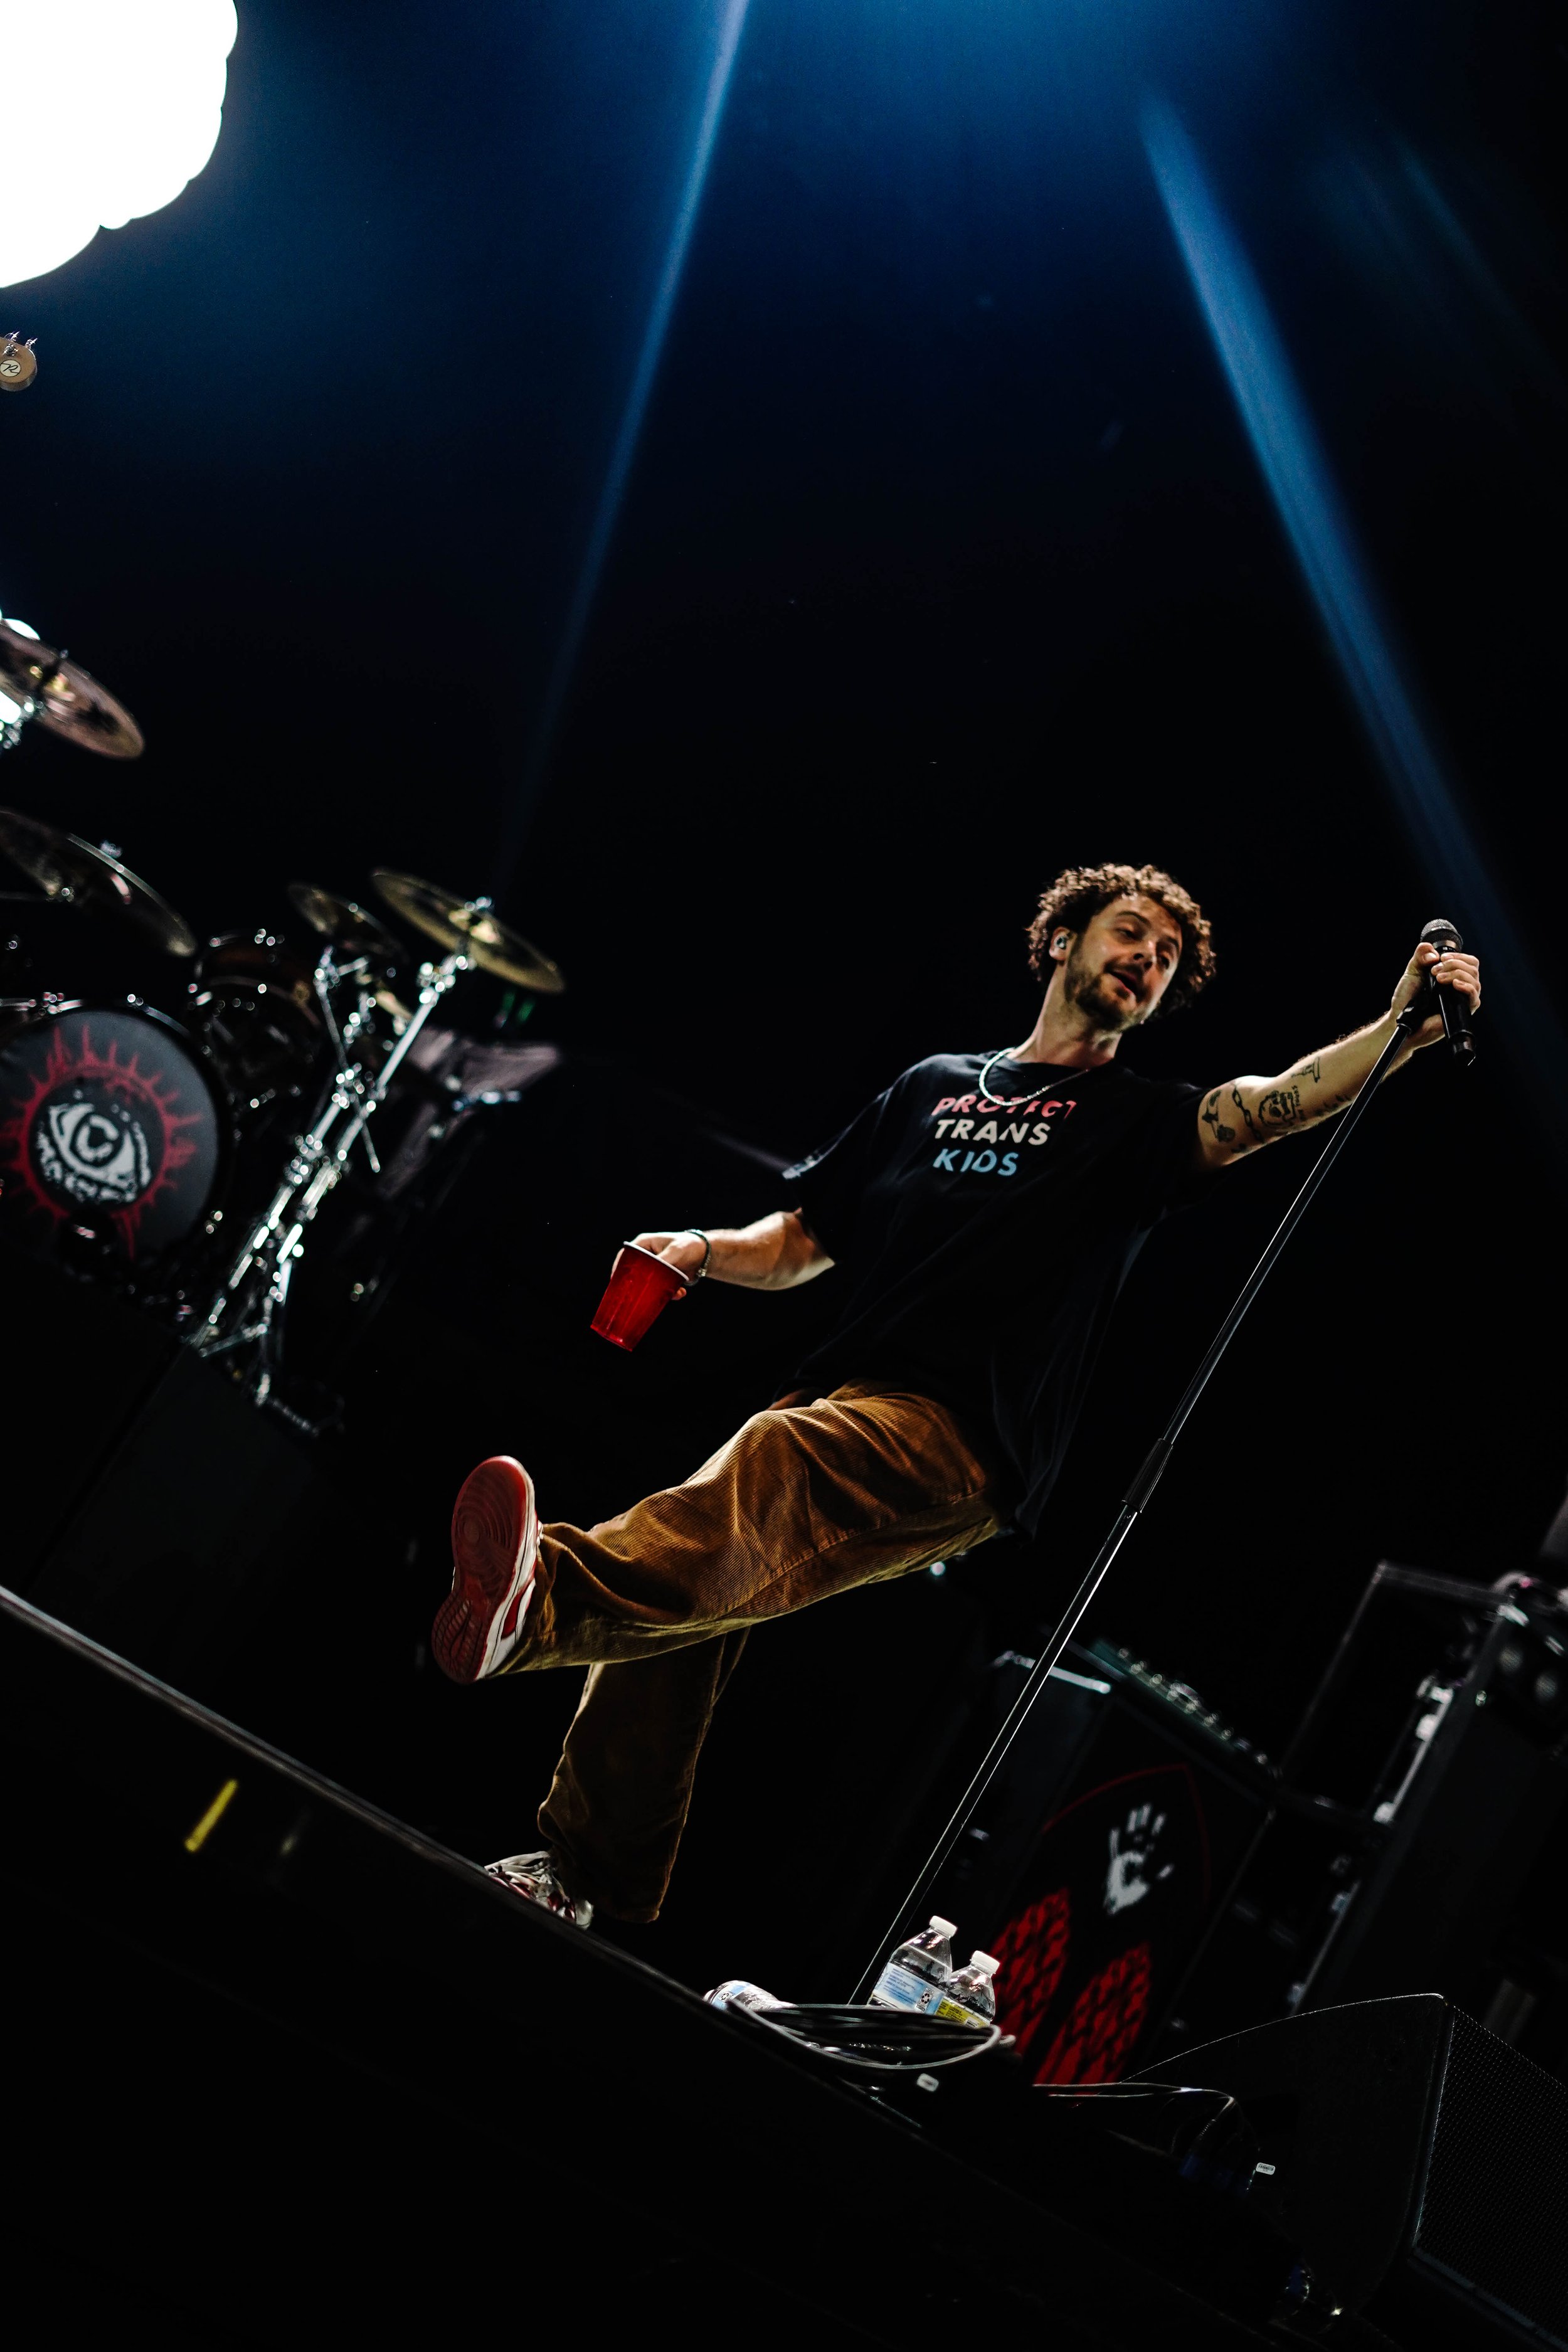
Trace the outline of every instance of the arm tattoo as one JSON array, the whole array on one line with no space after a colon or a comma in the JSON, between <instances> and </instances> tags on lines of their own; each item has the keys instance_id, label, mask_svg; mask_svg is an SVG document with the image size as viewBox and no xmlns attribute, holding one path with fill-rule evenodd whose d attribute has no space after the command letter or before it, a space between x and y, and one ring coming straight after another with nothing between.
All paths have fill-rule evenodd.
<instances>
[{"instance_id":1,"label":"arm tattoo","mask_svg":"<svg viewBox=\"0 0 1568 2352\"><path fill-rule=\"evenodd\" d=\"M1199 1118L1210 1129L1215 1146L1232 1157L1240 1157L1288 1132L1331 1117L1355 1097L1356 1087L1325 1086L1321 1054L1296 1063L1279 1080L1269 1086L1260 1080L1240 1081L1213 1090L1204 1101ZM1221 1102L1227 1092L1232 1108L1229 1124ZM1258 1090L1253 1100L1244 1089L1244 1084Z\"/></svg>"},{"instance_id":2,"label":"arm tattoo","mask_svg":"<svg viewBox=\"0 0 1568 2352\"><path fill-rule=\"evenodd\" d=\"M1264 1124L1279 1127L1291 1124L1302 1118L1299 1086L1270 1089L1261 1097L1258 1107L1259 1116Z\"/></svg>"},{"instance_id":3,"label":"arm tattoo","mask_svg":"<svg viewBox=\"0 0 1568 2352\"><path fill-rule=\"evenodd\" d=\"M1266 1139L1260 1131L1238 1084L1231 1088L1232 1101L1236 1108L1240 1114L1247 1130L1248 1142L1243 1149L1248 1149L1260 1144Z\"/></svg>"}]
</instances>

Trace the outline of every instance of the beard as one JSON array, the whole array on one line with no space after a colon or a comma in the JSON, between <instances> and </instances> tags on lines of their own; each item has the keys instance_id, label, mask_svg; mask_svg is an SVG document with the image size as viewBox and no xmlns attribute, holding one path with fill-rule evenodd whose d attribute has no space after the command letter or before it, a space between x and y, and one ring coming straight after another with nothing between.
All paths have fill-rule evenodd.
<instances>
[{"instance_id":1,"label":"beard","mask_svg":"<svg viewBox=\"0 0 1568 2352\"><path fill-rule=\"evenodd\" d=\"M1130 1003L1113 986L1106 972L1089 969L1082 953L1080 943L1075 942L1065 968L1065 992L1069 1003L1090 1017L1101 1029L1121 1032L1141 1024L1147 1014L1142 1001Z\"/></svg>"}]
</instances>

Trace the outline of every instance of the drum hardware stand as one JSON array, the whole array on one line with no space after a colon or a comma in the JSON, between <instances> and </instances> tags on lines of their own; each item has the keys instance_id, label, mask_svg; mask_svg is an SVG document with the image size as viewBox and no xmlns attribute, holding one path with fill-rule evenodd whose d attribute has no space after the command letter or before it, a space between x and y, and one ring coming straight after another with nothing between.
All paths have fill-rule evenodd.
<instances>
[{"instance_id":1,"label":"drum hardware stand","mask_svg":"<svg viewBox=\"0 0 1568 2352\"><path fill-rule=\"evenodd\" d=\"M923 1907L923 1899L952 1853L1131 1532L1148 1506L1183 1431L1229 1344L1310 1203L1352 1133L1408 1035L1432 1011L1430 989L1422 989L1395 1020L1394 1032L1275 1231L1188 1383L1163 1433L1145 1457L1126 1493L1118 1517L1051 1637L1047 1642L932 1851L922 1866L855 1989L852 2001L864 2002L887 1955Z\"/></svg>"},{"instance_id":2,"label":"drum hardware stand","mask_svg":"<svg viewBox=\"0 0 1568 2352\"><path fill-rule=\"evenodd\" d=\"M293 1263L302 1255L305 1231L345 1171L353 1145L363 1139L374 1167L377 1165L366 1129L392 1081L439 1002L474 963L463 950L454 950L438 965L421 966L418 1006L371 1083L363 1063L348 1061L346 1053L368 1018L363 1003L340 1029L325 1003L327 989L353 971L353 965L339 971L327 950L318 969L318 987L340 1066L326 1103L308 1132L297 1139L282 1182L237 1256L203 1324L191 1341L199 1356L215 1357L250 1348L255 1353L247 1385L258 1405L272 1402ZM255 1312L247 1311L259 1274L263 1286Z\"/></svg>"},{"instance_id":3,"label":"drum hardware stand","mask_svg":"<svg viewBox=\"0 0 1568 2352\"><path fill-rule=\"evenodd\" d=\"M331 1003L333 986L351 979L363 980L369 970L368 960L362 956L342 968L336 964L332 947L329 945L320 959L311 979L325 1028L338 1065L340 1082L356 1085L357 1066L350 1065L347 1047L356 1041L368 1022L371 1000L362 983L354 1010L340 1029ZM373 1175L380 1177L381 1165L367 1125L360 1136Z\"/></svg>"}]
</instances>

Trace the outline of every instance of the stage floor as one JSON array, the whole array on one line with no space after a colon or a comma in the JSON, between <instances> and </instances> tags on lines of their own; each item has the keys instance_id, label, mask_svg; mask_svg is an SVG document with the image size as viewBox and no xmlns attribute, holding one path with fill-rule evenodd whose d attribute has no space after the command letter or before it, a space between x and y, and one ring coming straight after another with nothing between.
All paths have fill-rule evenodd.
<instances>
[{"instance_id":1,"label":"stage floor","mask_svg":"<svg viewBox=\"0 0 1568 2352\"><path fill-rule=\"evenodd\" d=\"M1269 2340L1159 2275L1108 2214L1101 2237L954 2155L899 2114L812 2072L636 1959L521 1903L466 1862L14 1597L0 1594L0 1724L11 1796L3 1867L11 1917L10 2236L53 2316L157 2315L167 2342L275 2344L341 2326L450 2320L465 2305L600 2334L663 2318L694 2337L894 2343L935 2316L1068 2346L1238 2345Z\"/></svg>"}]
</instances>

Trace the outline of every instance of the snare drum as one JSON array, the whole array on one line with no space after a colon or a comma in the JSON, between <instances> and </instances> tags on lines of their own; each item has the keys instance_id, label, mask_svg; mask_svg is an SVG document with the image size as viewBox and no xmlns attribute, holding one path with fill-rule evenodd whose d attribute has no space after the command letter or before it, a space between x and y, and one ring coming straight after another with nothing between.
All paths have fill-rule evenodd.
<instances>
[{"instance_id":1,"label":"snare drum","mask_svg":"<svg viewBox=\"0 0 1568 2352\"><path fill-rule=\"evenodd\" d=\"M220 1189L229 1131L220 1086L200 1046L173 1019L140 1004L114 1007L67 1003L46 1005L0 1046L0 1224L25 1246L51 1255L74 1235L92 1237L127 1272L167 1258L200 1229Z\"/></svg>"}]
</instances>

